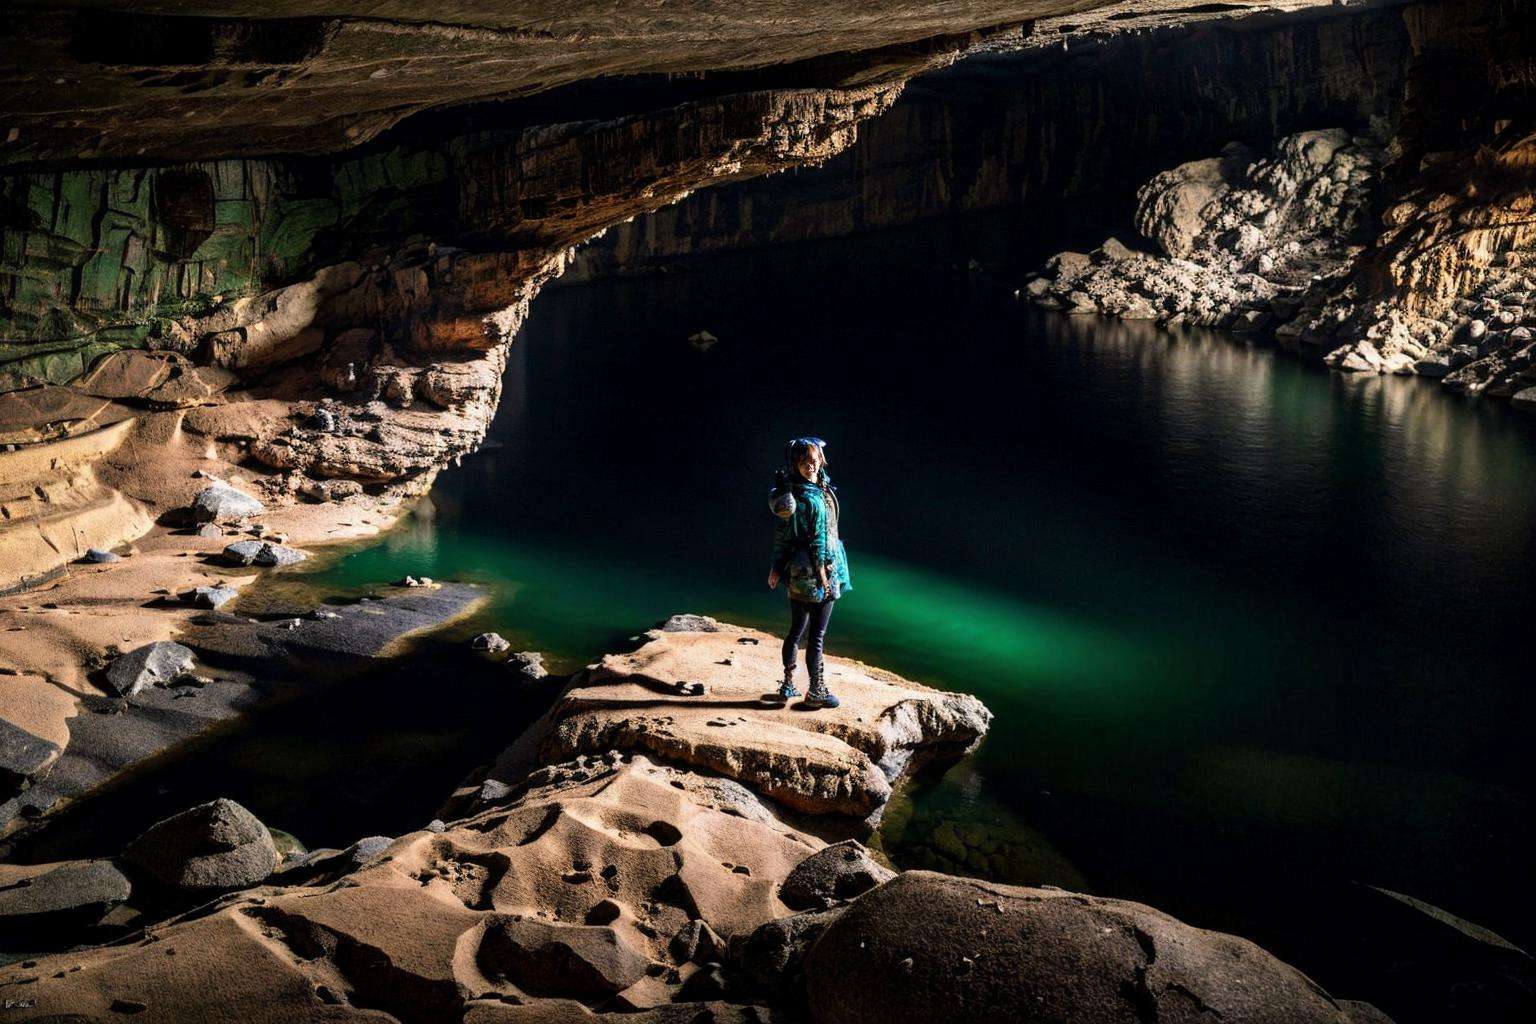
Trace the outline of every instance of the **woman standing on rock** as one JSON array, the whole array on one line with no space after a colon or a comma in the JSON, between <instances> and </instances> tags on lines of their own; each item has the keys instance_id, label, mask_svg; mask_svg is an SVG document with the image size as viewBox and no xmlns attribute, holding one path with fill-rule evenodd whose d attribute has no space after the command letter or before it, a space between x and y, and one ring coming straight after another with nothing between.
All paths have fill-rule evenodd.
<instances>
[{"instance_id":1,"label":"woman standing on rock","mask_svg":"<svg viewBox=\"0 0 1536 1024\"><path fill-rule=\"evenodd\" d=\"M810 684L805 703L808 708L837 707L840 701L827 690L823 669L823 641L834 602L851 586L845 551L838 534L839 503L826 472L825 441L809 436L791 441L786 450L787 470L781 474L770 502L777 517L772 565L766 582L771 590L787 575L791 622L782 650L784 671L779 696L786 701L800 694L793 682L796 652L802 637L808 634L805 657Z\"/></svg>"}]
</instances>

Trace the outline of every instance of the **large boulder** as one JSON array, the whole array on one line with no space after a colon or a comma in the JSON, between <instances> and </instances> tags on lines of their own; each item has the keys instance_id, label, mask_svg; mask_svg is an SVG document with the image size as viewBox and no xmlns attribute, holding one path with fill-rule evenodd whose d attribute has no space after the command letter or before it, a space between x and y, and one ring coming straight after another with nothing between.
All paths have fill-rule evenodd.
<instances>
[{"instance_id":1,"label":"large boulder","mask_svg":"<svg viewBox=\"0 0 1536 1024\"><path fill-rule=\"evenodd\" d=\"M164 884L190 890L224 890L253 885L266 879L278 866L280 858L270 832L251 812L232 800L220 798L182 812L156 824L132 842L124 852L124 860L144 870Z\"/></svg>"},{"instance_id":2,"label":"large boulder","mask_svg":"<svg viewBox=\"0 0 1536 1024\"><path fill-rule=\"evenodd\" d=\"M167 684L191 672L195 663L192 649L171 641L157 641L138 648L114 660L107 670L106 678L111 690L122 696L131 696L148 686Z\"/></svg>"},{"instance_id":3,"label":"large boulder","mask_svg":"<svg viewBox=\"0 0 1536 1024\"><path fill-rule=\"evenodd\" d=\"M263 504L256 498L220 480L198 492L194 498L191 507L193 518L199 522L220 522L263 515L266 510Z\"/></svg>"},{"instance_id":4,"label":"large boulder","mask_svg":"<svg viewBox=\"0 0 1536 1024\"><path fill-rule=\"evenodd\" d=\"M1134 903L1063 892L1006 886L911 870L861 897L829 924L806 958L805 973L811 1021L844 1024L923 1024L943 1020L965 1020L974 1024L1143 1024L1203 1024L1214 1019L1236 1024L1350 1024L1346 1011L1311 980L1252 943L1230 935L1193 928L1151 908Z\"/></svg>"}]
</instances>

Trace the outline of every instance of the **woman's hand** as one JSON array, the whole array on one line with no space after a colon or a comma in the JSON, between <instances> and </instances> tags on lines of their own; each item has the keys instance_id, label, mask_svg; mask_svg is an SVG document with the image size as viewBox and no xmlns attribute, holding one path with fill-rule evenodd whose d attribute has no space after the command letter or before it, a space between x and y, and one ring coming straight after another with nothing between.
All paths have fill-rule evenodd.
<instances>
[{"instance_id":1,"label":"woman's hand","mask_svg":"<svg viewBox=\"0 0 1536 1024\"><path fill-rule=\"evenodd\" d=\"M818 567L819 581L823 592L829 588L828 567L824 564Z\"/></svg>"},{"instance_id":2,"label":"woman's hand","mask_svg":"<svg viewBox=\"0 0 1536 1024\"><path fill-rule=\"evenodd\" d=\"M775 569L771 569L767 579L767 585L771 590L776 588L780 580L780 573Z\"/></svg>"}]
</instances>

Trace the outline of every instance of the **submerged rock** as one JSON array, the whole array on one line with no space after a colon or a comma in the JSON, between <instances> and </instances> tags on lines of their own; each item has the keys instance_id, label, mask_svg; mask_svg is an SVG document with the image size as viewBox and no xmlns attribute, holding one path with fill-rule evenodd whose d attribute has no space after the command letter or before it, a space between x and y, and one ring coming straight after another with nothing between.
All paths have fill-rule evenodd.
<instances>
[{"instance_id":1,"label":"submerged rock","mask_svg":"<svg viewBox=\"0 0 1536 1024\"><path fill-rule=\"evenodd\" d=\"M265 514L266 508L258 499L223 482L217 482L197 493L191 505L193 518L200 522L220 522L257 516Z\"/></svg>"},{"instance_id":2,"label":"submerged rock","mask_svg":"<svg viewBox=\"0 0 1536 1024\"><path fill-rule=\"evenodd\" d=\"M167 684L191 672L195 664L193 650L172 641L157 641L138 648L116 659L107 669L106 678L112 690L123 697L132 696L148 686Z\"/></svg>"},{"instance_id":3,"label":"submerged rock","mask_svg":"<svg viewBox=\"0 0 1536 1024\"><path fill-rule=\"evenodd\" d=\"M221 890L253 885L267 878L277 867L281 860L270 832L252 813L230 799L220 798L179 813L154 825L125 848L124 860L146 871L166 885L193 890Z\"/></svg>"}]
</instances>

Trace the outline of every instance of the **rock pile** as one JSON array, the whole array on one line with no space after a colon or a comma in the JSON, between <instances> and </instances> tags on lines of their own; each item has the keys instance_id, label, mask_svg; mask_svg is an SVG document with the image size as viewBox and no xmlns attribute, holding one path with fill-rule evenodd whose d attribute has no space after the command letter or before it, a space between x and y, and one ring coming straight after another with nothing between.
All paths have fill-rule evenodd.
<instances>
[{"instance_id":1,"label":"rock pile","mask_svg":"<svg viewBox=\"0 0 1536 1024\"><path fill-rule=\"evenodd\" d=\"M1037 305L1075 312L1250 330L1262 329L1295 314L1310 291L1345 268L1369 223L1367 216L1380 161L1380 149L1372 140L1336 129L1300 133L1281 140L1266 158L1238 143L1229 144L1218 157L1187 163L1156 175L1137 192L1136 228L1162 251L1155 253L1134 251L1112 237L1090 254L1063 252L1047 262L1044 273L1028 281L1025 291Z\"/></svg>"}]
</instances>

